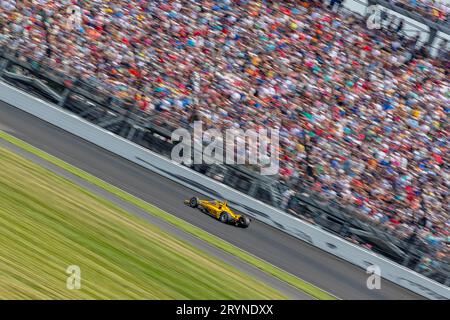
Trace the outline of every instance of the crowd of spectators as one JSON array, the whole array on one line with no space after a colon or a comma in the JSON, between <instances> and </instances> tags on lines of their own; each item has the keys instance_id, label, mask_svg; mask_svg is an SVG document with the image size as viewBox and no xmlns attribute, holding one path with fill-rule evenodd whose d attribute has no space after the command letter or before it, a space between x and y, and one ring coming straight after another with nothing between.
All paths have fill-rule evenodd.
<instances>
[{"instance_id":1,"label":"crowd of spectators","mask_svg":"<svg viewBox=\"0 0 450 320\"><path fill-rule=\"evenodd\" d=\"M288 182L300 179L310 181L315 192L353 206L370 219L391 229L400 230L406 239L414 233L438 249L449 243L450 184L448 119L449 113L448 52L446 43L442 43L436 58L414 40L386 32L366 29L364 21L347 12L330 10L327 3L319 1L185 0L114 0L68 1L26 0L22 1L0 0L0 44L60 71L78 77L123 99L132 99L144 113L161 115L187 123L195 116L203 120L207 126L222 129L237 127L242 129L279 128L281 135L281 164L280 177Z\"/></svg>"}]
</instances>

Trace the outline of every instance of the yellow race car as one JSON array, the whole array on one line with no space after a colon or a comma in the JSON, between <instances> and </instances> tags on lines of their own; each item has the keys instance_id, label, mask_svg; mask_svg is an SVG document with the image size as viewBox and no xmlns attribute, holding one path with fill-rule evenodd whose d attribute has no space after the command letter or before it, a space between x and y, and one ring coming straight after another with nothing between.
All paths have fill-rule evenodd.
<instances>
[{"instance_id":1,"label":"yellow race car","mask_svg":"<svg viewBox=\"0 0 450 320\"><path fill-rule=\"evenodd\" d=\"M194 196L189 200L185 200L186 204L193 208L199 208L201 211L210 215L224 223L233 224L239 227L245 228L249 227L250 222L249 218L243 215L235 213L229 208L226 201L212 200L214 201L200 200Z\"/></svg>"}]
</instances>

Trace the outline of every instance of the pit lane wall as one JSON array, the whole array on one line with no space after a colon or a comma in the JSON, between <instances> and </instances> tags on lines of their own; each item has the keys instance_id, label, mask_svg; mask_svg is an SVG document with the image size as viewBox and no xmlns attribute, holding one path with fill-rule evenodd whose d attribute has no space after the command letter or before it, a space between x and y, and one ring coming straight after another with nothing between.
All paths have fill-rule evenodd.
<instances>
[{"instance_id":1,"label":"pit lane wall","mask_svg":"<svg viewBox=\"0 0 450 320\"><path fill-rule=\"evenodd\" d=\"M372 264L380 267L382 277L425 297L432 299L450 299L450 292L449 288L385 258L333 235L319 228L275 208L265 204L214 180L159 155L90 123L79 117L61 109L56 106L30 95L14 87L0 81L0 100L37 117L135 163L212 198L220 198L227 199L233 208L267 224L272 226L336 256L365 269Z\"/></svg>"}]
</instances>

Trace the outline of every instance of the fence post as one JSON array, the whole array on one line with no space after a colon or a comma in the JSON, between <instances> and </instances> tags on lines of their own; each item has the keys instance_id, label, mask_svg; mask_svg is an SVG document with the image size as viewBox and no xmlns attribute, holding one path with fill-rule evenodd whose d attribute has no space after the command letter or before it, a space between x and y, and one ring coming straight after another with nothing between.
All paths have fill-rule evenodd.
<instances>
[{"instance_id":1,"label":"fence post","mask_svg":"<svg viewBox=\"0 0 450 320\"><path fill-rule=\"evenodd\" d=\"M437 33L437 29L430 27L429 36L428 40L427 41L427 45L428 47L432 47L432 45L436 37Z\"/></svg>"},{"instance_id":2,"label":"fence post","mask_svg":"<svg viewBox=\"0 0 450 320\"><path fill-rule=\"evenodd\" d=\"M61 107L63 107L64 106L69 95L71 91L70 89L66 88L65 88L62 94L60 101L58 102L58 106Z\"/></svg>"},{"instance_id":3,"label":"fence post","mask_svg":"<svg viewBox=\"0 0 450 320\"><path fill-rule=\"evenodd\" d=\"M0 76L1 78L3 74L7 67L9 63L10 62L6 59L1 59L0 62Z\"/></svg>"}]
</instances>

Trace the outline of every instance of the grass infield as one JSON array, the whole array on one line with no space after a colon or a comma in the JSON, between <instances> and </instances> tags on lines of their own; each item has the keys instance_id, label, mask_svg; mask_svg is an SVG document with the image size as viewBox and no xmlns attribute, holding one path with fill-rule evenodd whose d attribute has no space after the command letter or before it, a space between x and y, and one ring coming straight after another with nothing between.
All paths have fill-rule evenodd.
<instances>
[{"instance_id":1,"label":"grass infield","mask_svg":"<svg viewBox=\"0 0 450 320\"><path fill-rule=\"evenodd\" d=\"M291 285L317 299L324 300L334 300L338 298L313 285L268 263L249 253L242 250L231 244L160 209L118 188L113 186L94 176L36 148L4 132L0 131L0 138L13 144L53 164L58 166L75 175L115 195L123 200L127 201L155 216L159 217L185 231L231 254L269 274ZM212 296L211 293L206 297L197 295L197 298L203 298L207 299L216 298L229 298L240 299L244 293L249 291L244 289L235 291L239 296L220 296ZM253 291L251 298L255 299L259 298L254 294L258 292L263 295L263 291ZM269 294L268 288L260 288L260 290L264 289L266 295ZM219 287L225 288L224 283L220 282ZM144 228L145 223L141 222L139 227ZM121 212L129 219L131 219L127 213ZM280 294L273 291L269 291L276 296ZM139 217L132 220L139 221ZM147 229L151 226L145 226ZM233 282L236 289L236 283ZM225 291L221 294L227 294ZM195 261L188 260L192 263ZM80 205L80 201L76 202Z\"/></svg>"}]
</instances>

